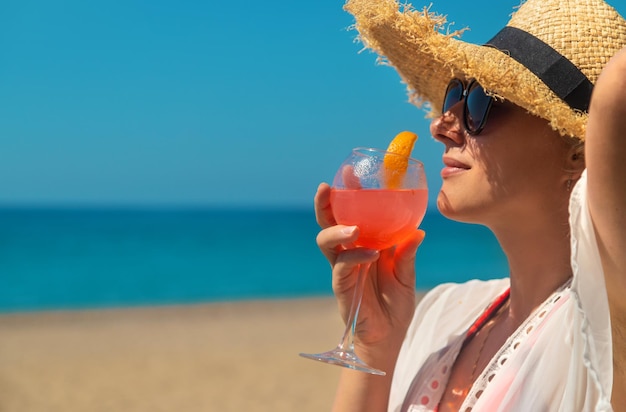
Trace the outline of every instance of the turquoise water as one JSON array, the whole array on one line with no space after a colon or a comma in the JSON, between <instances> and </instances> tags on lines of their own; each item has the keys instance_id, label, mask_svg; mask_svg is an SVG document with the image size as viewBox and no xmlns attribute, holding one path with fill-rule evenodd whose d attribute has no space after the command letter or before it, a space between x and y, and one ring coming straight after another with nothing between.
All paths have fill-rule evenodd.
<instances>
[{"instance_id":1,"label":"turquoise water","mask_svg":"<svg viewBox=\"0 0 626 412\"><path fill-rule=\"evenodd\" d=\"M318 230L312 210L137 210L89 209L0 209L0 311L95 308L100 307L190 303L251 299L263 299L331 295L329 266L317 248L314 240ZM482 227L451 222L432 212L425 219L421 227L427 231L427 237L417 255L417 288L424 289L445 281L462 281L472 278L489 278L507 276L506 262L490 232Z\"/></svg>"}]
</instances>

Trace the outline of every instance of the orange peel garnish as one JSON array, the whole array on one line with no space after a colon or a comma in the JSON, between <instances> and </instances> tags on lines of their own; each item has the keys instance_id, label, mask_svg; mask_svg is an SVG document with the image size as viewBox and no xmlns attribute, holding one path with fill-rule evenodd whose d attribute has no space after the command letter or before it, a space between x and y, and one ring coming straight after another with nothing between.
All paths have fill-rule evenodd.
<instances>
[{"instance_id":1,"label":"orange peel garnish","mask_svg":"<svg viewBox=\"0 0 626 412\"><path fill-rule=\"evenodd\" d=\"M408 165L408 159L411 155L414 145L418 138L418 137L415 133L408 131L399 132L390 143L386 151L392 153L398 154L402 156L385 155L383 162L384 166L386 187L392 189L396 189L401 187Z\"/></svg>"}]
</instances>

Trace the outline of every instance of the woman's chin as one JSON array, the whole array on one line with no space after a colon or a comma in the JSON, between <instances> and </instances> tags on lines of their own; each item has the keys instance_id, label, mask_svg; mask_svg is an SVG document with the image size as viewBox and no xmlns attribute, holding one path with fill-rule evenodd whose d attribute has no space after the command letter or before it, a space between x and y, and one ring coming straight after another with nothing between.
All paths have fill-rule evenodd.
<instances>
[{"instance_id":1,"label":"woman's chin","mask_svg":"<svg viewBox=\"0 0 626 412\"><path fill-rule=\"evenodd\" d=\"M446 192L440 192L437 199L437 208L440 214L449 219L460 222L465 223L481 224L479 213L475 205L468 205L463 202L455 202L444 193Z\"/></svg>"}]
</instances>

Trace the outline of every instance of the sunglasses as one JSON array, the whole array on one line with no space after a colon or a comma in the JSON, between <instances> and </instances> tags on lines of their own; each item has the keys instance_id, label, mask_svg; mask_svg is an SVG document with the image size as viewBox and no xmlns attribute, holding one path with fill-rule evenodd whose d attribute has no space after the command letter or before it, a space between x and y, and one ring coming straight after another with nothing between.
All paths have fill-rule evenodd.
<instances>
[{"instance_id":1,"label":"sunglasses","mask_svg":"<svg viewBox=\"0 0 626 412\"><path fill-rule=\"evenodd\" d=\"M475 80L471 80L466 87L463 81L457 78L453 78L449 83L446 89L442 111L442 113L446 113L459 102L463 101L463 119L464 125L468 133L472 135L477 135L482 131L485 126L488 115L494 99L486 94L482 86Z\"/></svg>"}]
</instances>

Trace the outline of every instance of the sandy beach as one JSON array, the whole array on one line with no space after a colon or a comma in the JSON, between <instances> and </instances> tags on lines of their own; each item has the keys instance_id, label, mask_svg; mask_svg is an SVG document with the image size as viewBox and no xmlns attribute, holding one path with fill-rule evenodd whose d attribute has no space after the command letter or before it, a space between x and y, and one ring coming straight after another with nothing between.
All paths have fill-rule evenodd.
<instances>
[{"instance_id":1,"label":"sandy beach","mask_svg":"<svg viewBox=\"0 0 626 412\"><path fill-rule=\"evenodd\" d=\"M333 298L221 303L198 305L74 311L57 311L0 315L0 412L173 411L324 411L330 408L341 368L311 361L298 356L299 352L315 352L329 349L336 344L343 330Z\"/></svg>"}]
</instances>

